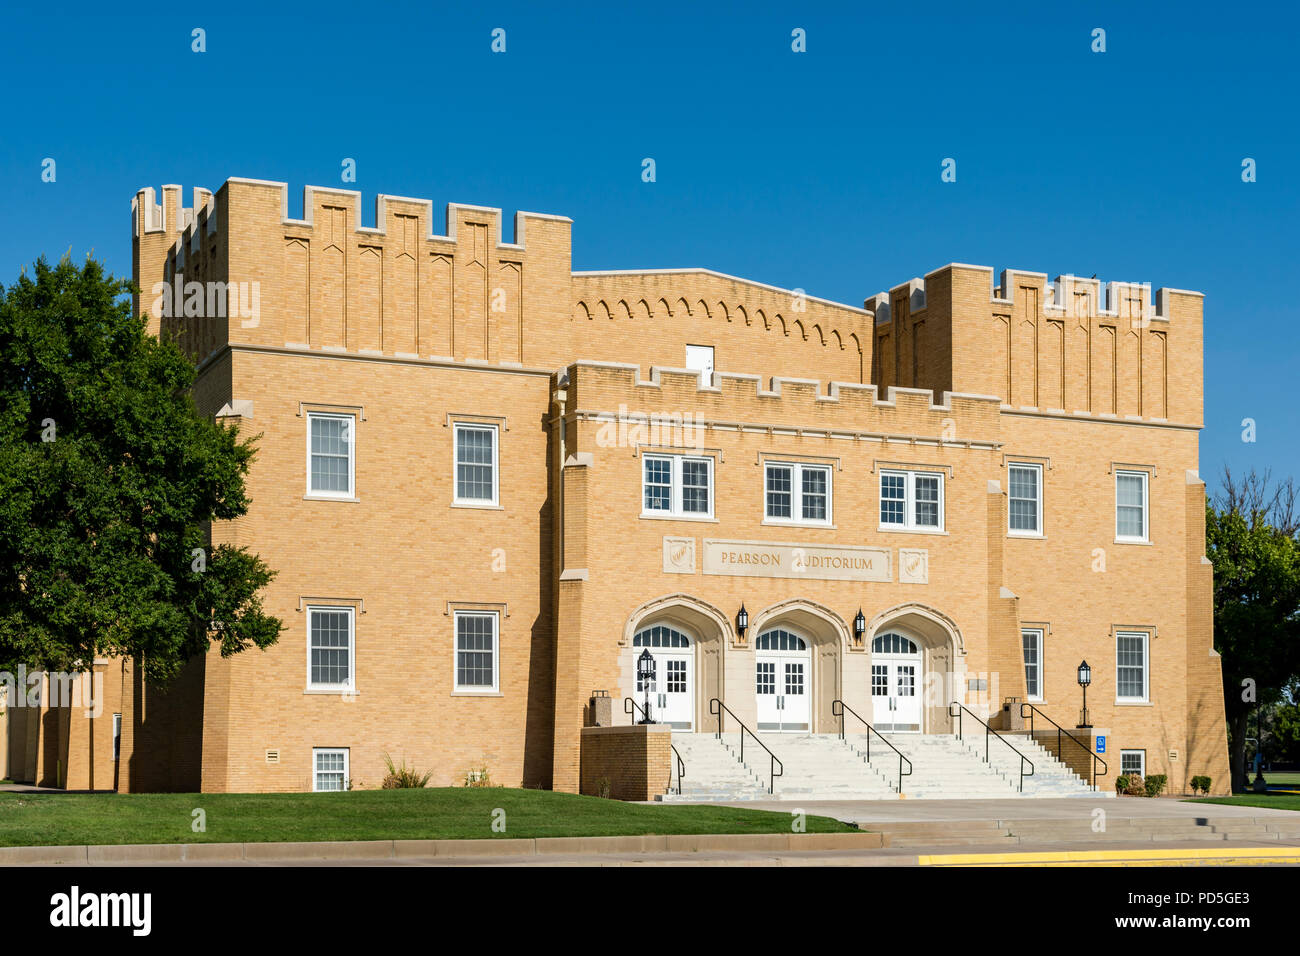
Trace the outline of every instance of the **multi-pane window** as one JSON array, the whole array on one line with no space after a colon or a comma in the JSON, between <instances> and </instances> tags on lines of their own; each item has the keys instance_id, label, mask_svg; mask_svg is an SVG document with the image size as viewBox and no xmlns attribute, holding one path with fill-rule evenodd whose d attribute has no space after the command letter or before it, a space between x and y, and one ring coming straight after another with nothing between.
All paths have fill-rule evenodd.
<instances>
[{"instance_id":1,"label":"multi-pane window","mask_svg":"<svg viewBox=\"0 0 1300 956\"><path fill-rule=\"evenodd\" d=\"M456 691L493 692L497 690L498 659L497 646L497 631L498 617L496 613L470 612L457 612L455 616L456 638L456 678L455 687Z\"/></svg>"},{"instance_id":2,"label":"multi-pane window","mask_svg":"<svg viewBox=\"0 0 1300 956\"><path fill-rule=\"evenodd\" d=\"M1026 682L1026 695L1029 700L1037 701L1043 699L1043 631L1039 629L1022 629L1022 643Z\"/></svg>"},{"instance_id":3,"label":"multi-pane window","mask_svg":"<svg viewBox=\"0 0 1300 956\"><path fill-rule=\"evenodd\" d=\"M1145 750L1121 750L1120 773L1124 775L1136 775L1145 777Z\"/></svg>"},{"instance_id":4,"label":"multi-pane window","mask_svg":"<svg viewBox=\"0 0 1300 956\"><path fill-rule=\"evenodd\" d=\"M320 690L350 690L353 686L354 643L353 638L353 609L349 607L310 607L307 612L309 633L308 650L309 688Z\"/></svg>"},{"instance_id":5,"label":"multi-pane window","mask_svg":"<svg viewBox=\"0 0 1300 956\"><path fill-rule=\"evenodd\" d=\"M804 678L804 668L802 663L787 663L784 669L785 681L785 694L792 696L802 695L805 691Z\"/></svg>"},{"instance_id":6,"label":"multi-pane window","mask_svg":"<svg viewBox=\"0 0 1300 956\"><path fill-rule=\"evenodd\" d=\"M1146 472L1124 471L1116 471L1116 538L1122 541L1148 541L1148 506L1147 502L1148 476Z\"/></svg>"},{"instance_id":7,"label":"multi-pane window","mask_svg":"<svg viewBox=\"0 0 1300 956\"><path fill-rule=\"evenodd\" d=\"M455 428L455 502L467 504L496 505L498 498L497 462L497 445L498 431L495 425L483 425L457 424Z\"/></svg>"},{"instance_id":8,"label":"multi-pane window","mask_svg":"<svg viewBox=\"0 0 1300 956\"><path fill-rule=\"evenodd\" d=\"M354 416L341 414L308 413L308 491L309 495L346 498L353 497L354 454Z\"/></svg>"},{"instance_id":9,"label":"multi-pane window","mask_svg":"<svg viewBox=\"0 0 1300 956\"><path fill-rule=\"evenodd\" d=\"M1117 698L1121 700L1147 701L1148 696L1148 653L1149 635L1144 632L1116 632Z\"/></svg>"},{"instance_id":10,"label":"multi-pane window","mask_svg":"<svg viewBox=\"0 0 1300 956\"><path fill-rule=\"evenodd\" d=\"M871 678L872 696L888 696L888 668L884 665L873 665L871 669Z\"/></svg>"},{"instance_id":11,"label":"multi-pane window","mask_svg":"<svg viewBox=\"0 0 1300 956\"><path fill-rule=\"evenodd\" d=\"M343 791L349 788L349 751L345 749L328 749L318 748L313 750L313 790L317 792Z\"/></svg>"},{"instance_id":12,"label":"multi-pane window","mask_svg":"<svg viewBox=\"0 0 1300 956\"><path fill-rule=\"evenodd\" d=\"M899 665L897 671L898 696L903 697L908 697L915 696L915 673L916 669L914 665Z\"/></svg>"},{"instance_id":13,"label":"multi-pane window","mask_svg":"<svg viewBox=\"0 0 1300 956\"><path fill-rule=\"evenodd\" d=\"M831 486L829 466L794 463L768 463L765 468L765 519L771 521L787 521L803 523L829 523L831 511Z\"/></svg>"},{"instance_id":14,"label":"multi-pane window","mask_svg":"<svg viewBox=\"0 0 1300 956\"><path fill-rule=\"evenodd\" d=\"M712 517L712 458L648 454L643 456L643 514L694 517Z\"/></svg>"},{"instance_id":15,"label":"multi-pane window","mask_svg":"<svg viewBox=\"0 0 1300 956\"><path fill-rule=\"evenodd\" d=\"M776 693L775 686L775 661L758 661L757 666L756 683L758 695L771 695Z\"/></svg>"},{"instance_id":16,"label":"multi-pane window","mask_svg":"<svg viewBox=\"0 0 1300 956\"><path fill-rule=\"evenodd\" d=\"M883 528L939 531L943 530L943 486L942 475L938 473L905 471L882 471L880 486L880 523Z\"/></svg>"},{"instance_id":17,"label":"multi-pane window","mask_svg":"<svg viewBox=\"0 0 1300 956\"><path fill-rule=\"evenodd\" d=\"M1042 466L1037 464L1011 464L1008 468L1009 504L1009 532L1014 535L1038 535L1042 533Z\"/></svg>"},{"instance_id":18,"label":"multi-pane window","mask_svg":"<svg viewBox=\"0 0 1300 956\"><path fill-rule=\"evenodd\" d=\"M671 693L686 693L686 660L665 660L665 674L666 692Z\"/></svg>"}]
</instances>

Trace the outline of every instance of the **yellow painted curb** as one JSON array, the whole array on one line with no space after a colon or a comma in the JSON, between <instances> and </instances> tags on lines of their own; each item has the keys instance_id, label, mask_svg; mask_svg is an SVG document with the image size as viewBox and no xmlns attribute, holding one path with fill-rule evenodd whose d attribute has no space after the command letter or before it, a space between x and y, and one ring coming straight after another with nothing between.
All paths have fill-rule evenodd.
<instances>
[{"instance_id":1,"label":"yellow painted curb","mask_svg":"<svg viewBox=\"0 0 1300 956\"><path fill-rule=\"evenodd\" d=\"M1258 862L1300 864L1300 849L1293 847L1262 847L1254 848L1216 849L1112 850L1080 851L922 855L918 856L917 863L922 866L994 866L1091 865L1157 865L1224 864Z\"/></svg>"}]
</instances>

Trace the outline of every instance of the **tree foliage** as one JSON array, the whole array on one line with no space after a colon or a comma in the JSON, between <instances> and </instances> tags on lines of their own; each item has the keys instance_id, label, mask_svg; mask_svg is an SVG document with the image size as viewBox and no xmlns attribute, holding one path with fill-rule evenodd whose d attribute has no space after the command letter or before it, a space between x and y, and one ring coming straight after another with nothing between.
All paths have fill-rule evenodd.
<instances>
[{"instance_id":1,"label":"tree foliage","mask_svg":"<svg viewBox=\"0 0 1300 956\"><path fill-rule=\"evenodd\" d=\"M1275 703L1300 673L1300 544L1297 540L1295 484L1290 479L1274 486L1267 474L1252 473L1240 480L1225 469L1222 492L1207 507L1207 556L1214 565L1214 616L1215 646L1221 655L1234 784L1241 787L1245 782L1244 753L1249 717L1257 706Z\"/></svg>"},{"instance_id":2,"label":"tree foliage","mask_svg":"<svg viewBox=\"0 0 1300 956\"><path fill-rule=\"evenodd\" d=\"M199 414L190 395L197 370L174 344L151 337L131 311L129 283L111 277L91 258L79 268L66 257L54 267L41 258L9 288L0 285L0 666L75 671L101 656L139 657L149 678L167 681L191 658L218 642L223 656L275 642L283 624L263 612L259 592L274 574L255 554L227 545L209 547L211 521L236 519L249 509L244 481L254 454L253 442Z\"/></svg>"}]
</instances>

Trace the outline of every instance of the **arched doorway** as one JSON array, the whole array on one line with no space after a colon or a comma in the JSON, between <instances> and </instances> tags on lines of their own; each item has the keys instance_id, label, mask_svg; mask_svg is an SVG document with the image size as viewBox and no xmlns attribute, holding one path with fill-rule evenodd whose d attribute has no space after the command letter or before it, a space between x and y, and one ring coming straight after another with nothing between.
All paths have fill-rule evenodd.
<instances>
[{"instance_id":1,"label":"arched doorway","mask_svg":"<svg viewBox=\"0 0 1300 956\"><path fill-rule=\"evenodd\" d=\"M955 621L933 607L913 602L895 606L878 612L869 623L872 703L871 712L876 719L885 716L876 711L878 697L888 697L891 687L897 687L897 674L891 686L889 664L916 665L917 696L904 701L905 708L919 707L919 726L913 729L928 733L953 733L954 723L948 712L950 701L963 700L965 649L964 638ZM877 651L877 639L892 632L915 644L919 659L892 639L880 642L881 651ZM904 719L893 722L911 723L911 715L904 710ZM875 669L878 664L887 668L883 674ZM877 689L884 687L885 693L877 694Z\"/></svg>"},{"instance_id":2,"label":"arched doorway","mask_svg":"<svg viewBox=\"0 0 1300 956\"><path fill-rule=\"evenodd\" d=\"M648 649L655 661L655 676L645 685L638 674L635 679L635 700L642 703L648 694L654 719L677 730L692 731L695 723L694 703L695 695L695 643L685 631L669 624L657 624L635 632L632 643L634 649ZM634 650L638 657L640 650Z\"/></svg>"},{"instance_id":3,"label":"arched doorway","mask_svg":"<svg viewBox=\"0 0 1300 956\"><path fill-rule=\"evenodd\" d=\"M922 699L918 691L922 684L923 666L921 646L911 635L898 629L889 629L878 634L873 640L871 650L871 685L873 724L880 732L919 732L923 729Z\"/></svg>"},{"instance_id":4,"label":"arched doorway","mask_svg":"<svg viewBox=\"0 0 1300 956\"><path fill-rule=\"evenodd\" d=\"M802 635L786 627L775 627L760 633L755 642L755 661L756 723L759 731L793 732L808 732L811 727L812 674L810 642Z\"/></svg>"}]
</instances>

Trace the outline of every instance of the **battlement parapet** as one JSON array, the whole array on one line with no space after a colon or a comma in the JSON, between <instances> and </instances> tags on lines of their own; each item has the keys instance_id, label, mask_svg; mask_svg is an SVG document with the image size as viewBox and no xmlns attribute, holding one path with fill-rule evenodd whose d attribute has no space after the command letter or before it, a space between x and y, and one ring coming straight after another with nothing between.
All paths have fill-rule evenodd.
<instances>
[{"instance_id":1,"label":"battlement parapet","mask_svg":"<svg viewBox=\"0 0 1300 956\"><path fill-rule=\"evenodd\" d=\"M1052 313L1105 318L1137 318L1166 322L1172 319L1171 297L1177 295L1204 298L1202 293L1180 289L1163 287L1153 289L1150 282L1103 281L1096 278L1062 274L1050 280L1047 273L1015 269L1003 269L995 283L994 268L960 263L950 263L926 274L926 278L914 278L886 292L881 292L867 299L865 305L878 326L892 321L892 303L903 294L908 298L910 312L915 313L926 309L926 281L931 277L949 270L981 271L988 274L989 302L996 305L1014 306L1017 285L1027 284L1044 288L1043 311Z\"/></svg>"},{"instance_id":2,"label":"battlement parapet","mask_svg":"<svg viewBox=\"0 0 1300 956\"><path fill-rule=\"evenodd\" d=\"M932 390L889 387L882 398L877 386L831 381L823 392L820 380L715 371L706 381L698 371L652 366L644 378L638 365L582 361L570 365L563 380L577 415L598 420L680 417L699 426L745 431L767 431L805 436L870 438L880 440L992 446L998 442L1001 402L998 397L945 392L937 403Z\"/></svg>"}]
</instances>

